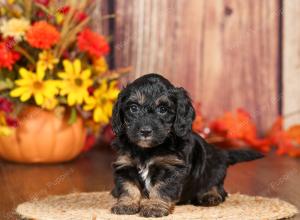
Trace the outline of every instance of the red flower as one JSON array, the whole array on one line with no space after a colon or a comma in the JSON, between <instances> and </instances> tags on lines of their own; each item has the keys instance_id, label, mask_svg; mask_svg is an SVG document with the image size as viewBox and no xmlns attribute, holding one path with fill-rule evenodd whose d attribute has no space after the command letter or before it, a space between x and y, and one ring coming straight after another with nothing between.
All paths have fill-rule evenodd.
<instances>
[{"instance_id":1,"label":"red flower","mask_svg":"<svg viewBox=\"0 0 300 220\"><path fill-rule=\"evenodd\" d=\"M2 111L6 113L8 113L12 112L12 103L6 99L5 98L1 98L0 96L0 111Z\"/></svg>"},{"instance_id":2,"label":"red flower","mask_svg":"<svg viewBox=\"0 0 300 220\"><path fill-rule=\"evenodd\" d=\"M13 127L18 127L18 121L17 120L12 118L8 116L6 116L6 122L8 126Z\"/></svg>"},{"instance_id":3,"label":"red flower","mask_svg":"<svg viewBox=\"0 0 300 220\"><path fill-rule=\"evenodd\" d=\"M106 125L103 129L101 133L102 137L102 140L106 143L110 143L113 139L115 136L113 132L111 124L107 124L109 125Z\"/></svg>"},{"instance_id":4,"label":"red flower","mask_svg":"<svg viewBox=\"0 0 300 220\"><path fill-rule=\"evenodd\" d=\"M67 14L70 10L70 6L64 6L58 9L58 13L65 14Z\"/></svg>"},{"instance_id":5,"label":"red flower","mask_svg":"<svg viewBox=\"0 0 300 220\"><path fill-rule=\"evenodd\" d=\"M78 11L77 13L76 11L75 17L78 22L80 22L84 20L88 17L86 13Z\"/></svg>"},{"instance_id":6,"label":"red flower","mask_svg":"<svg viewBox=\"0 0 300 220\"><path fill-rule=\"evenodd\" d=\"M36 12L36 16L40 19L42 19L46 17L47 16L45 12L40 10ZM47 17L49 18L52 16Z\"/></svg>"},{"instance_id":7,"label":"red flower","mask_svg":"<svg viewBox=\"0 0 300 220\"><path fill-rule=\"evenodd\" d=\"M6 68L10 70L12 70L12 66L14 65L17 60L19 60L20 56L17 52L10 48L10 45L5 42L1 42L0 45L0 69L2 68Z\"/></svg>"},{"instance_id":8,"label":"red flower","mask_svg":"<svg viewBox=\"0 0 300 220\"><path fill-rule=\"evenodd\" d=\"M16 42L14 38L15 37L10 37L10 36L4 39L6 40L4 41L6 45L7 49L11 50L15 46Z\"/></svg>"},{"instance_id":9,"label":"red flower","mask_svg":"<svg viewBox=\"0 0 300 220\"><path fill-rule=\"evenodd\" d=\"M91 87L88 88L88 92L91 97L94 93L95 89L95 88L91 86Z\"/></svg>"},{"instance_id":10,"label":"red flower","mask_svg":"<svg viewBox=\"0 0 300 220\"><path fill-rule=\"evenodd\" d=\"M75 18L77 22L80 22L84 20L88 17L87 14L81 11L76 10L75 13ZM60 13L64 15L67 15L69 12L71 8L69 7L71 6L64 6L58 9L58 13Z\"/></svg>"},{"instance_id":11,"label":"red flower","mask_svg":"<svg viewBox=\"0 0 300 220\"><path fill-rule=\"evenodd\" d=\"M90 150L95 144L96 143L96 139L95 135L91 134L88 134L86 137L86 138L83 149L82 148L82 152L86 152Z\"/></svg>"},{"instance_id":12,"label":"red flower","mask_svg":"<svg viewBox=\"0 0 300 220\"><path fill-rule=\"evenodd\" d=\"M108 44L106 40L103 36L96 33L87 28L86 28L78 35L77 40L77 45L80 50L85 52L89 53L90 56L98 58L104 55L108 54L108 53L110 49Z\"/></svg>"},{"instance_id":13,"label":"red flower","mask_svg":"<svg viewBox=\"0 0 300 220\"><path fill-rule=\"evenodd\" d=\"M17 121L11 117L10 118L10 114L13 110L13 106L12 102L11 102L5 98L1 97L0 98L0 116L5 117L5 125L12 127L17 127Z\"/></svg>"},{"instance_id":14,"label":"red flower","mask_svg":"<svg viewBox=\"0 0 300 220\"><path fill-rule=\"evenodd\" d=\"M40 21L38 22L37 22L27 31L26 38L29 44L34 47L42 49L48 49L56 43L57 43L60 37L60 33L58 32L54 26L44 21Z\"/></svg>"}]
</instances>

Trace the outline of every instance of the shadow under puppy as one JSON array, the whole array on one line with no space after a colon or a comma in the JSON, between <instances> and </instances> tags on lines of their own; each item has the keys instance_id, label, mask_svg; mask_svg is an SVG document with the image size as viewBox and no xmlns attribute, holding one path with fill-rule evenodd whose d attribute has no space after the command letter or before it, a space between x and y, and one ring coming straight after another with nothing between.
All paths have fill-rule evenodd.
<instances>
[{"instance_id":1,"label":"shadow under puppy","mask_svg":"<svg viewBox=\"0 0 300 220\"><path fill-rule=\"evenodd\" d=\"M175 204L181 204L190 203L195 205L214 206L224 201L227 195L223 185L227 167L238 162L253 160L264 156L258 152L247 150L236 150L226 151L209 144L198 135L192 132L192 123L195 117L195 112L187 92L182 88L176 88L166 79L157 74L148 74L139 78L127 86L120 94L113 110L112 123L113 129L116 135L113 145L118 154L118 159L113 163L115 187L112 193L118 200L111 210L114 214L135 214L139 212L142 217L158 217L165 216L171 213Z\"/></svg>"}]
</instances>

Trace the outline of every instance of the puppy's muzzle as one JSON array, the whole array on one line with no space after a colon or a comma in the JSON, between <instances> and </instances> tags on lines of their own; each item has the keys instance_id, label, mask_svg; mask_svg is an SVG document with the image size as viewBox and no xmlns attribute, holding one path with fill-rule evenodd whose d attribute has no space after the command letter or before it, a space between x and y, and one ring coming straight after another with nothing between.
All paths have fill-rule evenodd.
<instances>
[{"instance_id":1,"label":"puppy's muzzle","mask_svg":"<svg viewBox=\"0 0 300 220\"><path fill-rule=\"evenodd\" d=\"M153 128L150 126L143 126L139 129L138 134L138 139L139 139L137 143L140 147L147 148L152 146L153 136Z\"/></svg>"},{"instance_id":2,"label":"puppy's muzzle","mask_svg":"<svg viewBox=\"0 0 300 220\"><path fill-rule=\"evenodd\" d=\"M153 131L153 129L149 126L144 126L140 128L139 132L142 139L150 139L152 135Z\"/></svg>"}]
</instances>

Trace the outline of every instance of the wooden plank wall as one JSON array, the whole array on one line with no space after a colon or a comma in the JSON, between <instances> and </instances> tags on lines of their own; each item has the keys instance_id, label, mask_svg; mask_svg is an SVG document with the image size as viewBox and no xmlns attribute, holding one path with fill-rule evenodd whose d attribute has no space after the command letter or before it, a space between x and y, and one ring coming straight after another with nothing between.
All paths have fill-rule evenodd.
<instances>
[{"instance_id":1,"label":"wooden plank wall","mask_svg":"<svg viewBox=\"0 0 300 220\"><path fill-rule=\"evenodd\" d=\"M300 0L284 0L283 3L283 73L283 89L284 93L283 104L283 113L286 117L286 126L288 126L296 123L300 123Z\"/></svg>"},{"instance_id":2,"label":"wooden plank wall","mask_svg":"<svg viewBox=\"0 0 300 220\"><path fill-rule=\"evenodd\" d=\"M109 0L96 0L95 3L95 8L93 12L93 17L91 21L93 30L97 31L97 32L109 37L110 39L109 23L109 19L102 19L105 17L109 17L107 16L111 15L109 9Z\"/></svg>"},{"instance_id":3,"label":"wooden plank wall","mask_svg":"<svg viewBox=\"0 0 300 220\"><path fill-rule=\"evenodd\" d=\"M194 100L202 103L204 115L208 118L213 118L221 114L225 111L232 110L238 107L242 107L248 110L256 121L260 129L264 130L270 126L278 114L281 94L278 87L279 69L279 27L280 7L279 0L263 0L259 1L247 0L218 0L214 1L206 0L115 0L114 4L116 16L115 22L114 47L114 61L116 67L132 66L133 70L128 81L150 72L155 72L163 74L175 84L187 88Z\"/></svg>"}]
</instances>

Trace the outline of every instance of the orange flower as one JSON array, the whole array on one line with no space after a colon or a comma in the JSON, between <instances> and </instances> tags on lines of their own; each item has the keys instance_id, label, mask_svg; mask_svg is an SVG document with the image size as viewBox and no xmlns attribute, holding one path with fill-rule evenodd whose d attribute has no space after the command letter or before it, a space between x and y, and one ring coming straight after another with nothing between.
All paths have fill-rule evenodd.
<instances>
[{"instance_id":1,"label":"orange flower","mask_svg":"<svg viewBox=\"0 0 300 220\"><path fill-rule=\"evenodd\" d=\"M243 109L239 109L235 112L228 112L226 113L221 117L217 119L211 123L211 127L213 131L223 135L227 137L228 138L237 138L239 139L247 137L251 137L251 138L256 136L256 128L254 124L251 119L250 115L245 111Z\"/></svg>"},{"instance_id":2,"label":"orange flower","mask_svg":"<svg viewBox=\"0 0 300 220\"><path fill-rule=\"evenodd\" d=\"M10 70L12 70L12 67L16 61L20 58L20 55L11 48L9 48L6 42L1 42L0 45L0 69L2 68L6 68Z\"/></svg>"},{"instance_id":3,"label":"orange flower","mask_svg":"<svg viewBox=\"0 0 300 220\"><path fill-rule=\"evenodd\" d=\"M34 24L34 25L30 27L26 34L26 38L29 44L34 47L37 48L44 49L48 49L56 43L57 43L60 37L59 33L54 26L44 21L40 21L35 23Z\"/></svg>"},{"instance_id":4,"label":"orange flower","mask_svg":"<svg viewBox=\"0 0 300 220\"><path fill-rule=\"evenodd\" d=\"M279 116L268 133L268 137L270 140L272 145L276 147L277 149L276 153L279 155L287 154L291 156L300 156L300 125L295 125L291 127L286 130L283 129L283 118Z\"/></svg>"},{"instance_id":5,"label":"orange flower","mask_svg":"<svg viewBox=\"0 0 300 220\"><path fill-rule=\"evenodd\" d=\"M298 156L299 158L300 154L300 125L294 125L287 130L287 134L290 139L293 146L290 150L289 148L288 154L291 156L295 156L294 157Z\"/></svg>"},{"instance_id":6,"label":"orange flower","mask_svg":"<svg viewBox=\"0 0 300 220\"><path fill-rule=\"evenodd\" d=\"M80 50L89 53L89 55L93 57L98 58L108 53L110 49L108 44L106 40L103 36L96 33L92 31L88 28L86 28L78 35L77 40L77 45Z\"/></svg>"},{"instance_id":7,"label":"orange flower","mask_svg":"<svg viewBox=\"0 0 300 220\"><path fill-rule=\"evenodd\" d=\"M259 139L257 136L257 132L256 127L250 116L244 109L239 109L235 112L227 112L221 117L212 122L210 126L213 132L228 139L235 140L240 140L253 147L262 151L266 152L270 150L270 141L267 139Z\"/></svg>"}]
</instances>

